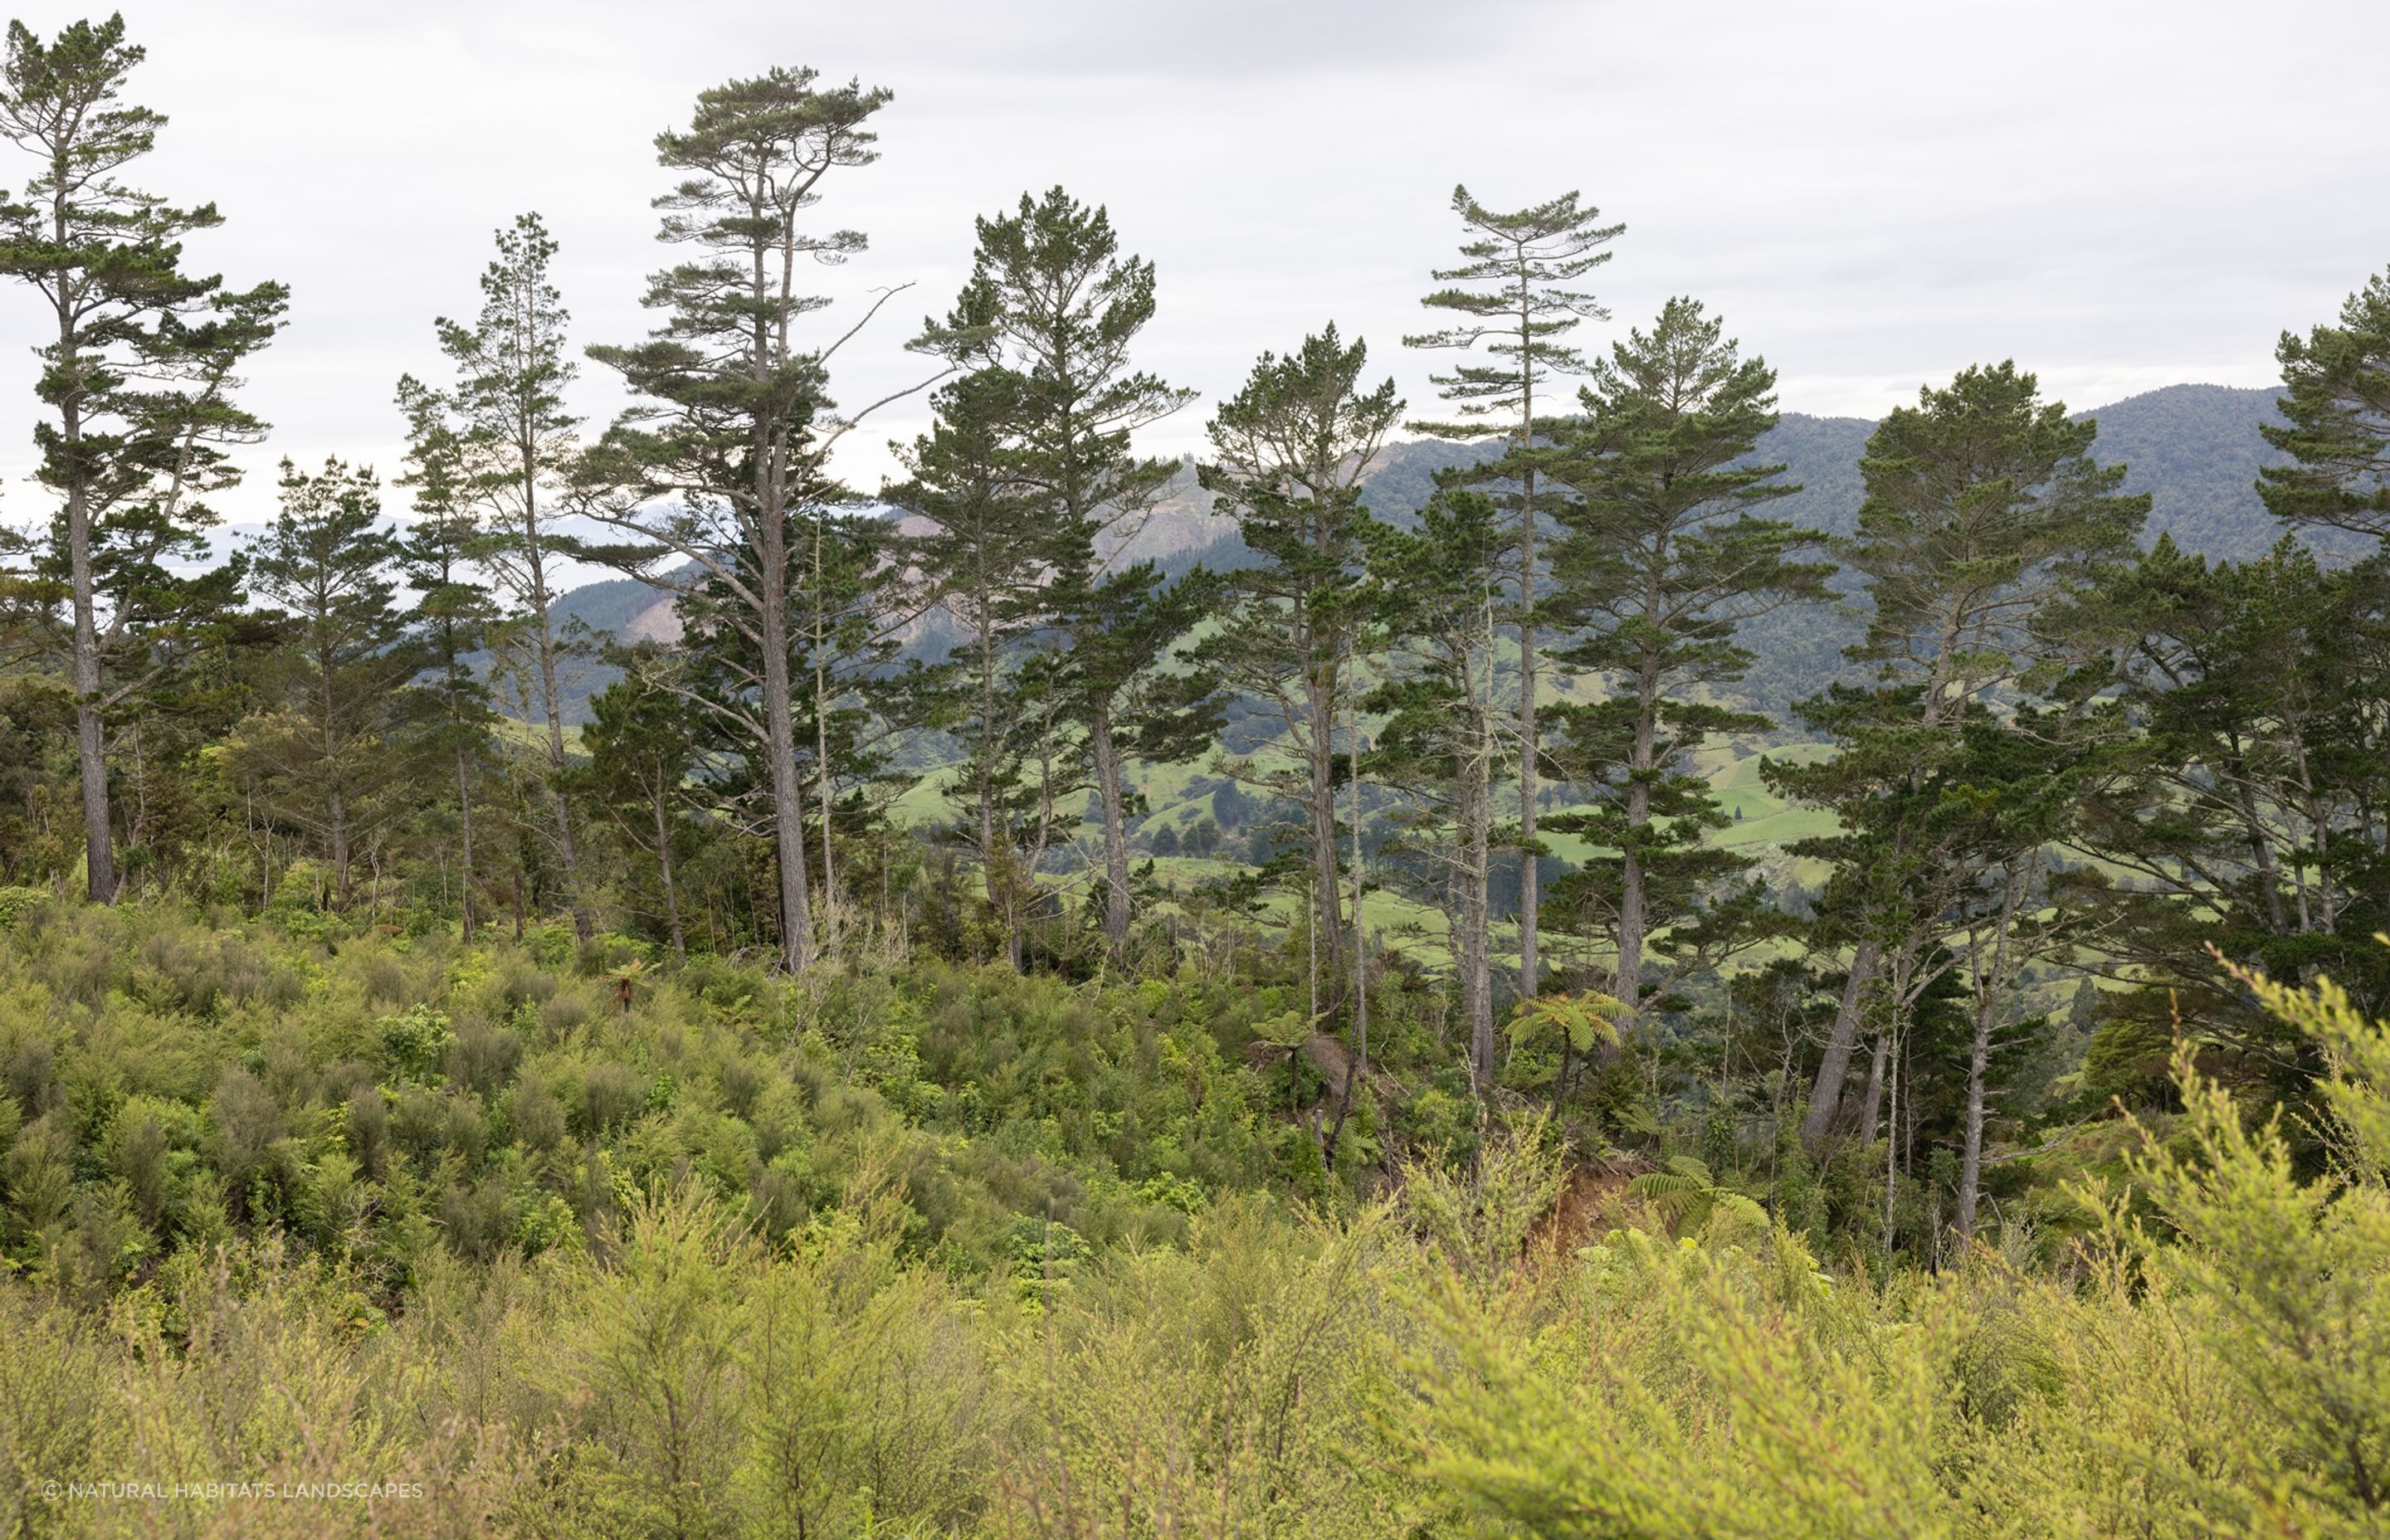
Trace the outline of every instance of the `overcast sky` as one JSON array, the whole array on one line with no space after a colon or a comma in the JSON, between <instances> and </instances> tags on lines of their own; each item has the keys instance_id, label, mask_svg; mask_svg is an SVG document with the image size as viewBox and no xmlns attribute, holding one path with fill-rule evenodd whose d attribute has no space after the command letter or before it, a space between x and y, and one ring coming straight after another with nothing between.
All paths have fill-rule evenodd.
<instances>
[{"instance_id":1,"label":"overcast sky","mask_svg":"<svg viewBox=\"0 0 2390 1540\"><path fill-rule=\"evenodd\" d=\"M819 218L869 233L871 251L821 279L833 327L875 286L915 284L842 358L840 397L869 400L919 366L899 346L924 313L943 313L968 268L972 218L1054 183L1109 207L1125 245L1159 264L1161 303L1139 362L1205 400L1150 436L1154 453L1197 448L1211 402L1238 386L1253 357L1334 319L1426 408L1434 358L1403 351L1430 268L1451 260L1453 184L1510 208L1574 188L1628 228L1596 280L1616 319L1584 328L1595 344L1682 292L1701 298L1779 368L1787 409L1871 417L1968 364L2012 356L2078 408L2179 380L2268 384L2276 335L2323 319L2390 254L2390 165L2380 131L2390 5L2197 0L1847 4L1323 0L921 0L747 5L569 3L218 4L127 3L132 35L150 50L131 94L173 120L138 181L177 201L216 200L228 218L192 255L238 286L275 276L295 291L288 332L255 366L247 400L276 426L230 515L265 517L274 459L338 454L396 468L395 377L436 371L432 317L470 314L494 227L537 209L562 243L559 274L579 340L630 340L643 333L642 275L656 263L652 135L685 121L698 89L782 63L892 88L877 165L831 179ZM0 289L0 516L21 519L40 506L29 465L33 296ZM917 406L854 438L842 470L868 488L927 414ZM619 409L620 387L591 365L574 399L594 424ZM45 33L81 11L45 4L15 11Z\"/></svg>"}]
</instances>

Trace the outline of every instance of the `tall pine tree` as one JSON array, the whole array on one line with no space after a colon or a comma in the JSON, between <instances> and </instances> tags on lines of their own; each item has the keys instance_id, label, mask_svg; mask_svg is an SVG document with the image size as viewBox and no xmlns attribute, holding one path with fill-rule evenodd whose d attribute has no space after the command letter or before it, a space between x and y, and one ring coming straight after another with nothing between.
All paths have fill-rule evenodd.
<instances>
[{"instance_id":1,"label":"tall pine tree","mask_svg":"<svg viewBox=\"0 0 2390 1540\"><path fill-rule=\"evenodd\" d=\"M237 757L268 793L273 806L320 840L331 864L340 906L352 903L357 844L401 811L407 775L402 758L406 687L425 661L395 601L399 545L382 526L379 482L371 469L331 459L314 475L283 462L278 517L256 547L252 568L258 596L284 611L288 631L279 707L242 725Z\"/></svg>"},{"instance_id":2,"label":"tall pine tree","mask_svg":"<svg viewBox=\"0 0 2390 1540\"><path fill-rule=\"evenodd\" d=\"M1023 962L1023 930L1034 875L1057 832L1062 803L1087 789L1074 760L1059 753L1052 702L1041 671L1023 669L1035 641L1055 549L1037 517L1031 489L1017 466L1020 377L1002 367L983 366L940 389L932 430L899 453L910 478L884 494L925 528L909 541L907 557L934 601L959 634L956 652L940 671L935 721L960 742L966 758L946 794L957 813L961 841L979 865L985 897L1002 923L1012 965Z\"/></svg>"},{"instance_id":3,"label":"tall pine tree","mask_svg":"<svg viewBox=\"0 0 2390 1540\"><path fill-rule=\"evenodd\" d=\"M1413 429L1444 438L1474 439L1492 428L1508 436L1508 453L1462 475L1463 481L1509 486L1515 512L1515 620L1521 652L1517 729L1520 745L1522 995L1540 988L1538 933L1540 892L1536 836L1541 758L1539 700L1537 459L1541 438L1539 403L1556 377L1580 374L1586 366L1581 353L1560 340L1587 318L1607 318L1592 294L1573 287L1612 256L1605 247L1625 229L1624 224L1601 225L1600 210L1581 205L1576 191L1523 210L1502 213L1479 203L1463 186L1455 187L1451 204L1465 230L1461 265L1433 275L1444 287L1422 298L1422 304L1465 317L1444 330L1405 338L1408 347L1476 350L1481 341L1493 363L1464 363L1433 380L1459 413L1459 420L1413 423Z\"/></svg>"},{"instance_id":4,"label":"tall pine tree","mask_svg":"<svg viewBox=\"0 0 2390 1540\"><path fill-rule=\"evenodd\" d=\"M1129 349L1156 311L1153 264L1122 252L1107 212L1055 188L1036 199L1024 194L1015 212L979 219L973 273L947 325L951 333L979 337L979 356L1010 375L1014 416L1012 466L1046 551L1043 629L1050 640L1058 698L1083 736L1101 829L1105 936L1114 949L1125 943L1130 922L1126 763L1138 750L1183 753L1185 717L1173 717L1173 692L1151 679L1169 645L1201 613L1199 596L1178 584L1165 584L1150 564L1116 569L1111 559L1175 475L1175 462L1137 456L1132 435L1186 405L1194 396L1132 367Z\"/></svg>"},{"instance_id":5,"label":"tall pine tree","mask_svg":"<svg viewBox=\"0 0 2390 1540\"><path fill-rule=\"evenodd\" d=\"M469 658L483 645L498 615L473 559L482 544L481 520L467 494L463 449L434 394L410 377L401 379L396 399L408 423L407 471L399 483L412 488L416 520L399 546L405 580L417 596L414 620L439 703L432 748L444 752L453 776L457 819L460 920L463 937L470 943L478 929L475 792L495 716L486 684L473 674Z\"/></svg>"},{"instance_id":6,"label":"tall pine tree","mask_svg":"<svg viewBox=\"0 0 2390 1540\"><path fill-rule=\"evenodd\" d=\"M440 346L455 371L454 385L436 399L425 394L420 410L436 402L454 420L444 426L453 446L455 484L481 516L482 529L473 552L520 610L534 671L544 739L555 853L578 933L586 939L593 926L583 897L572 814L559 787L566 766L562 698L572 646L556 619L553 569L558 557L572 554L575 544L557 528L569 514L567 477L579 453L575 418L566 411L562 394L576 371L566 352L567 314L549 276L558 248L537 214L526 212L495 236L497 253L479 279L483 303L471 327L443 317L434 324Z\"/></svg>"},{"instance_id":7,"label":"tall pine tree","mask_svg":"<svg viewBox=\"0 0 2390 1540\"><path fill-rule=\"evenodd\" d=\"M1193 657L1236 691L1268 706L1300 767L1291 773L1263 768L1270 761L1250 754L1235 762L1239 774L1302 802L1305 812L1314 925L1326 956L1342 960L1348 953L1338 875L1335 736L1342 699L1351 687L1349 659L1365 600L1364 572L1370 519L1360 500L1361 481L1404 408L1391 378L1372 388L1363 385L1368 349L1358 339L1347 346L1332 325L1285 356L1264 353L1240 393L1221 404L1209 429L1216 461L1201 468L1201 484L1237 523L1245 547L1260 559L1226 576L1233 598L1218 627L1191 650Z\"/></svg>"},{"instance_id":8,"label":"tall pine tree","mask_svg":"<svg viewBox=\"0 0 2390 1540\"><path fill-rule=\"evenodd\" d=\"M71 24L47 45L20 22L10 22L0 74L0 131L37 165L21 195L0 203L0 274L29 285L48 311L37 393L48 414L35 427L40 480L60 501L44 566L64 593L61 652L72 684L89 896L111 902L118 889L109 789L108 739L109 717L158 676L148 634L224 607L231 577L178 578L169 565L205 554L204 531L217 520L201 500L239 480L227 450L261 438L265 425L233 403L238 367L273 338L289 300L286 289L269 282L242 292L183 270L185 239L223 223L212 204L180 209L122 182L122 173L152 149L165 118L121 98L145 50L126 41L122 17Z\"/></svg>"},{"instance_id":9,"label":"tall pine tree","mask_svg":"<svg viewBox=\"0 0 2390 1540\"><path fill-rule=\"evenodd\" d=\"M1823 536L1760 515L1768 501L1798 492L1777 466L1752 463L1758 441L1775 423L1774 372L1759 357L1747 358L1696 301L1668 301L1649 333L1637 328L1596 366L1581 395L1585 417L1558 428L1548 473L1571 494L1552 501L1563 532L1552 548L1554 624L1582 638L1557 656L1605 681L1605 699L1563 712L1568 764L1597 798L1596 810L1554 823L1619 853L1579 875L1594 910L1614 916L1615 996L1631 1013L1642 1005L1654 934L1665 932L1670 958L1655 982L1663 989L1765 929L1767 905L1747 879L1748 861L1703 844L1703 835L1725 822L1691 758L1717 733L1766 731L1767 718L1716 703L1722 688L1741 680L1753 656L1736 641L1739 625L1788 603L1823 601L1831 564L1803 558Z\"/></svg>"},{"instance_id":10,"label":"tall pine tree","mask_svg":"<svg viewBox=\"0 0 2390 1540\"><path fill-rule=\"evenodd\" d=\"M1866 491L1856 536L1842 547L1846 564L1862 575L1874 612L1853 659L1876 665L1874 687L1839 687L1795 708L1807 725L1836 740L1841 752L1820 764L1770 766L1774 785L1835 810L1841 831L1798 849L1839 863L1831 899L1846 910L1859 946L1812 1094L1806 1135L1822 1140L1840 1111L1865 1002L1873 991L1879 1025L1866 1102L1870 1123L1885 1065L1912 1011L1950 969L1965 969L1975 991L1962 1191L1971 1200L1979 1168L1988 1052L2029 948L2011 944L2016 917L2035 913L2059 818L2040 789L2075 752L2052 724L2030 728L2018 717L2021 698L2049 687L2074 642L2051 625L2110 566L2131 556L2150 499L2118 492L2126 469L2092 459L2096 423L2070 421L2062 404L2040 400L2036 378L2006 364L1971 369L1888 416L1870 439L1861 467ZM2061 755L2030 774L2014 768L2028 747ZM1962 1200L1955 1227L1971 1232L1972 1207ZM1964 945L1945 944L1956 923L1965 929ZM2004 919L1975 922L1987 905Z\"/></svg>"},{"instance_id":11,"label":"tall pine tree","mask_svg":"<svg viewBox=\"0 0 2390 1540\"><path fill-rule=\"evenodd\" d=\"M684 179L656 203L665 213L660 239L695 249L690 258L653 275L645 302L665 317L648 342L589 349L643 400L612 426L582 466L589 514L629 538L608 558L630 571L688 590L710 584L716 615L752 655L757 678L736 722L761 765L776 855L781 963L791 971L810 967L816 955L805 823L808 797L800 758L791 649L804 629L804 601L791 579L806 571L811 523L822 507L847 500L826 464L836 440L885 401L840 416L827 394L829 361L863 321L822 346L807 347L797 324L829 302L799 283L807 265L839 263L866 248L865 237L850 229L817 235L801 223L829 176L876 161L876 135L867 125L891 95L855 83L820 90L811 70L777 69L701 93L689 127L658 135L659 160ZM667 561L687 575L667 577Z\"/></svg>"}]
</instances>

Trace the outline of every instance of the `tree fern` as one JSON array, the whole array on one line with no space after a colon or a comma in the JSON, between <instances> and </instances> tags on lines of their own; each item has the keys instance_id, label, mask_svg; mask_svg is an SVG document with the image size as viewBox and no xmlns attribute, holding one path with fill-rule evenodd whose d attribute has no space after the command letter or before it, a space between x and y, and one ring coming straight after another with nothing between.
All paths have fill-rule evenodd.
<instances>
[{"instance_id":1,"label":"tree fern","mask_svg":"<svg viewBox=\"0 0 2390 1540\"><path fill-rule=\"evenodd\" d=\"M1707 1226L1714 1216L1724 1213L1739 1225L1767 1227L1769 1222L1763 1207L1747 1196L1717 1183L1709 1166L1694 1157L1670 1156L1663 1170L1637 1175L1625 1185L1625 1195L1643 1202L1673 1230L1696 1230Z\"/></svg>"}]
</instances>

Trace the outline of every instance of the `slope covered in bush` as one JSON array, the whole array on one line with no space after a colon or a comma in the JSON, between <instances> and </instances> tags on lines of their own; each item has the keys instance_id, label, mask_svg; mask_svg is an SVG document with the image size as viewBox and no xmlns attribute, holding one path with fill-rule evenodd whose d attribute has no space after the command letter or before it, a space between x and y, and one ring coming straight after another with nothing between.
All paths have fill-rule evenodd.
<instances>
[{"instance_id":1,"label":"slope covered in bush","mask_svg":"<svg viewBox=\"0 0 2390 1540\"><path fill-rule=\"evenodd\" d=\"M1985 1245L1943 1272L1850 1273L1785 1207L1611 1204L1585 1234L1553 1227L1564 1148L1542 1118L1515 1113L1453 1161L1414 1138L1384 1183L1320 1169L1311 1131L1268 1111L1276 1065L1242 1059L1271 1000L1195 978L1109 988L898 963L794 987L717 963L655 970L550 933L488 950L393 936L324 943L141 910L29 912L7 938L0 1011L7 1278L0 1293L0 1510L15 1534L1857 1536L2371 1534L2390 1526L2390 1030L2362 1021L2332 988L2259 991L2329 1063L2331 1171L2311 1180L2184 1057L2179 1116L2143 1129L2127 1187L2077 1188L2086 1236L2052 1268ZM45 1495L45 1482L301 1483L364 1475L383 1490L344 1500Z\"/></svg>"}]
</instances>

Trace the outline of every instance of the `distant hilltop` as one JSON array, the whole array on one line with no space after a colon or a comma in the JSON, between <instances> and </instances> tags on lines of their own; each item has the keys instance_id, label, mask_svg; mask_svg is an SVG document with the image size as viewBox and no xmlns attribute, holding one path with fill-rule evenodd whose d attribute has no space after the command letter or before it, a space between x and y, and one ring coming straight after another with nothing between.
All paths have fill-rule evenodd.
<instances>
[{"instance_id":1,"label":"distant hilltop","mask_svg":"<svg viewBox=\"0 0 2390 1540\"><path fill-rule=\"evenodd\" d=\"M2153 494L2147 540L2170 533L2180 546L2217 558L2244 559L2263 554L2283 533L2254 490L2259 468L2281 458L2260 435L2260 425L2278 420L2275 391L2185 382L2154 390L2081 413L2099 420L2098 459L2128 466L2127 490ZM1760 461L1783 463L1802 492L1775 505L1770 513L1840 535L1854 531L1863 491L1857 465L1875 423L1868 419L1788 412L1761 442ZM1233 520L1212 513L1188 463L1163 500L1130 531L1119 548L1128 559L1152 559L1168 571L1241 566L1246 558ZM1433 491L1435 472L1492 455L1496 441L1467 443L1417 438L1387 445L1367 480L1364 498L1380 517L1400 520L1417 511ZM635 579L616 579L575 588L559 601L559 613L599 635L628 640L677 641L681 630L670 596ZM1842 633L1803 615L1800 636L1770 637L1764 651L1784 661L1782 687L1772 689L1764 676L1754 680L1754 694L1771 706L1834 666ZM567 712L577 720L610 675L599 669L573 695ZM2361 542L2326 531L2306 537L2329 554L2351 554ZM916 645L932 657L944 651L944 629L933 619L921 627Z\"/></svg>"}]
</instances>

